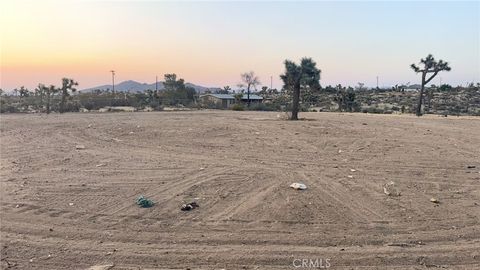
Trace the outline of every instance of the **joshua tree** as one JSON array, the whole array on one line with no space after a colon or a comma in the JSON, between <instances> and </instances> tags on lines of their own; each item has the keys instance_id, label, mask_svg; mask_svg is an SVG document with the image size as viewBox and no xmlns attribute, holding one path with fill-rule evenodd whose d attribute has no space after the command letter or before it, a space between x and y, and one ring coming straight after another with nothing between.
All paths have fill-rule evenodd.
<instances>
[{"instance_id":1,"label":"joshua tree","mask_svg":"<svg viewBox=\"0 0 480 270\"><path fill-rule=\"evenodd\" d=\"M448 63L441 60L437 62L430 53L425 59L421 59L420 63L421 67L414 64L411 65L411 68L417 73L422 73L422 79L418 102L416 110L416 116L422 116L422 110L421 110L423 99L425 85L429 83L440 71L449 71L452 69L448 65ZM432 74L427 80L427 75L431 73Z\"/></svg>"},{"instance_id":2,"label":"joshua tree","mask_svg":"<svg viewBox=\"0 0 480 270\"><path fill-rule=\"evenodd\" d=\"M293 99L291 120L298 120L299 105L300 99L300 91L302 87L309 87L311 88L320 87L319 81L320 79L320 70L316 67L316 63L310 58L302 58L300 65L295 64L293 61L287 60L284 62L285 66L285 73L282 75L280 77L284 83L284 87L289 90L293 91Z\"/></svg>"},{"instance_id":3,"label":"joshua tree","mask_svg":"<svg viewBox=\"0 0 480 270\"><path fill-rule=\"evenodd\" d=\"M20 98L21 99L25 97L26 97L30 96L30 92L27 88L26 89L23 85L18 91Z\"/></svg>"},{"instance_id":4,"label":"joshua tree","mask_svg":"<svg viewBox=\"0 0 480 270\"><path fill-rule=\"evenodd\" d=\"M45 87L42 83L38 84L37 88L35 88L34 92L36 97L39 97L39 102L37 103L37 107L43 108L43 104L45 95L46 94Z\"/></svg>"},{"instance_id":5,"label":"joshua tree","mask_svg":"<svg viewBox=\"0 0 480 270\"><path fill-rule=\"evenodd\" d=\"M51 97L54 93L58 92L59 88L58 90L55 86L51 85L48 87L42 85L42 92L43 90L46 94L46 113L48 114L50 113L50 109Z\"/></svg>"},{"instance_id":6,"label":"joshua tree","mask_svg":"<svg viewBox=\"0 0 480 270\"><path fill-rule=\"evenodd\" d=\"M60 106L60 113L63 113L65 109L66 98L69 96L69 92L75 92L76 90L77 89L73 87L78 85L79 84L72 79L64 78L62 80L62 85L61 89L62 95Z\"/></svg>"},{"instance_id":7,"label":"joshua tree","mask_svg":"<svg viewBox=\"0 0 480 270\"><path fill-rule=\"evenodd\" d=\"M234 95L235 101L237 104L241 104L242 99L243 95L242 93L239 93Z\"/></svg>"},{"instance_id":8,"label":"joshua tree","mask_svg":"<svg viewBox=\"0 0 480 270\"><path fill-rule=\"evenodd\" d=\"M224 86L223 89L224 93L227 94L232 90L230 86Z\"/></svg>"},{"instance_id":9,"label":"joshua tree","mask_svg":"<svg viewBox=\"0 0 480 270\"><path fill-rule=\"evenodd\" d=\"M252 71L245 73L241 74L241 78L242 82L240 85L241 86L246 86L247 88L247 105L249 108L250 104L250 89L253 85L254 88L256 88L256 86L260 84L259 78L255 74L253 71Z\"/></svg>"}]
</instances>

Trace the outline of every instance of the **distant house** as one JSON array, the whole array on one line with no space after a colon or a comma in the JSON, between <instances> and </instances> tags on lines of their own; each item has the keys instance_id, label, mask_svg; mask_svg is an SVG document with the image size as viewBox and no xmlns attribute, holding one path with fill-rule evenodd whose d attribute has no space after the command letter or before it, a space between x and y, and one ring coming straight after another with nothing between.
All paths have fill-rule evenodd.
<instances>
[{"instance_id":1,"label":"distant house","mask_svg":"<svg viewBox=\"0 0 480 270\"><path fill-rule=\"evenodd\" d=\"M413 84L415 85L411 85L403 87L404 91L409 92L416 92L420 90L421 89L421 85L417 84Z\"/></svg>"},{"instance_id":2,"label":"distant house","mask_svg":"<svg viewBox=\"0 0 480 270\"><path fill-rule=\"evenodd\" d=\"M228 108L232 106L233 104L237 103L237 101L234 94L205 94L200 96L200 101L204 104L214 104L216 107L221 108ZM250 94L249 98L251 104L258 103L262 103L263 101L263 97L254 94ZM248 103L248 98L247 94L243 94L241 101L243 103Z\"/></svg>"}]
</instances>

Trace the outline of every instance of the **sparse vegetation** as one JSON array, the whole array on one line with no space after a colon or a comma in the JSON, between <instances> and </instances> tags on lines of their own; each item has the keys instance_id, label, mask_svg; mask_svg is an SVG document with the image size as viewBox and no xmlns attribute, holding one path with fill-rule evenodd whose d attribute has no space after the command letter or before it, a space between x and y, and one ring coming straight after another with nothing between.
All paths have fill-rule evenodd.
<instances>
[{"instance_id":1,"label":"sparse vegetation","mask_svg":"<svg viewBox=\"0 0 480 270\"><path fill-rule=\"evenodd\" d=\"M231 108L232 110L237 111L242 111L244 110L244 106L242 104L236 103L238 104L234 104Z\"/></svg>"}]
</instances>

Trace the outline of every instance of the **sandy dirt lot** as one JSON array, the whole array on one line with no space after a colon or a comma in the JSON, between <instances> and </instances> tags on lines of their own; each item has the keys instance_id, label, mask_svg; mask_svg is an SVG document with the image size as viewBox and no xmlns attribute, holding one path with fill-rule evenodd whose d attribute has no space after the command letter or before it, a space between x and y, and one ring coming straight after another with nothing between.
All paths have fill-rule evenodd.
<instances>
[{"instance_id":1,"label":"sandy dirt lot","mask_svg":"<svg viewBox=\"0 0 480 270\"><path fill-rule=\"evenodd\" d=\"M109 113L102 114L1 115L1 269L87 269L92 266L114 264L113 269L316 269L330 265L330 269L480 269L480 119L432 116L419 118L412 116L322 113L301 113L309 120L292 122L278 119L278 113L215 111L193 112ZM139 208L134 202L140 194L157 202L153 208ZM402 196L384 195L383 185L392 180ZM200 207L189 212L179 211L182 204L196 199ZM289 184L302 181L309 188L304 191L292 190ZM314 264L302 267L302 259ZM85 149L76 150L76 145L84 145ZM430 202L435 197L440 203Z\"/></svg>"}]
</instances>

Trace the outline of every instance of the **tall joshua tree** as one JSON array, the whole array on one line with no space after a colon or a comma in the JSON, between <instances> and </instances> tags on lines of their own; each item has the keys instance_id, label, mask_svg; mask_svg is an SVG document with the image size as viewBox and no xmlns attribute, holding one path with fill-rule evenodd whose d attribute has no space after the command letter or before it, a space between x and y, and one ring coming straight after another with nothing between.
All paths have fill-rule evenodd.
<instances>
[{"instance_id":1,"label":"tall joshua tree","mask_svg":"<svg viewBox=\"0 0 480 270\"><path fill-rule=\"evenodd\" d=\"M420 66L413 64L412 63L411 68L417 73L421 73L422 75L421 90L420 90L418 102L416 110L416 116L422 116L422 111L421 109L423 100L424 92L425 85L429 83L440 71L449 71L452 69L448 65L448 63L441 60L437 62L430 53L425 59L421 59ZM427 79L427 74L429 76Z\"/></svg>"},{"instance_id":2,"label":"tall joshua tree","mask_svg":"<svg viewBox=\"0 0 480 270\"><path fill-rule=\"evenodd\" d=\"M316 63L310 58L302 58L300 65L298 65L292 61L288 60L285 60L285 73L282 75L280 77L284 83L284 88L291 90L293 94L292 111L291 120L298 120L299 105L300 99L300 94L301 88L309 87L311 88L320 87L319 83L321 70L316 67Z\"/></svg>"},{"instance_id":3,"label":"tall joshua tree","mask_svg":"<svg viewBox=\"0 0 480 270\"><path fill-rule=\"evenodd\" d=\"M79 84L72 79L64 78L63 77L62 82L61 92L62 96L60 106L60 113L62 113L66 110L65 109L66 98L70 95L69 92L75 92L76 90L77 89L73 87L78 85Z\"/></svg>"},{"instance_id":4,"label":"tall joshua tree","mask_svg":"<svg viewBox=\"0 0 480 270\"><path fill-rule=\"evenodd\" d=\"M239 86L246 86L247 88L247 105L249 108L250 104L250 91L251 87L255 88L256 90L256 86L260 84L260 81L257 75L252 71L248 72L241 74L241 78L242 82Z\"/></svg>"}]
</instances>

